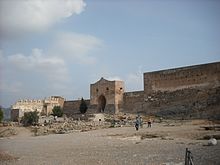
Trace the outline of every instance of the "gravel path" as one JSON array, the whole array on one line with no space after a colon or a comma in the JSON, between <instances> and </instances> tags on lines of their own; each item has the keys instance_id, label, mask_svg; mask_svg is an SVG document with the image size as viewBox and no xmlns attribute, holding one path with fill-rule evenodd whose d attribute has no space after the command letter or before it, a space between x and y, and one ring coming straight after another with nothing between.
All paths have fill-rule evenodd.
<instances>
[{"instance_id":1,"label":"gravel path","mask_svg":"<svg viewBox=\"0 0 220 165\"><path fill-rule=\"evenodd\" d=\"M19 165L27 165L31 164L42 165L46 164L51 165L113 165L180 165L184 165L185 148L187 147L191 150L194 157L194 163L197 165L216 165L220 164L220 146L219 142L216 146L206 146L207 142L206 140L196 140L195 137L212 132L199 130L200 126L187 124L175 126L176 125L167 127L161 124L156 124L150 129L145 127L137 131L132 127L127 127L113 128L84 132L74 132L70 134L58 134L34 137L27 134L5 138L1 138L0 143L0 152L13 156L19 159L11 159L10 161L0 160L0 164ZM159 136L156 138L146 138L146 134L150 135L155 134Z\"/></svg>"}]
</instances>

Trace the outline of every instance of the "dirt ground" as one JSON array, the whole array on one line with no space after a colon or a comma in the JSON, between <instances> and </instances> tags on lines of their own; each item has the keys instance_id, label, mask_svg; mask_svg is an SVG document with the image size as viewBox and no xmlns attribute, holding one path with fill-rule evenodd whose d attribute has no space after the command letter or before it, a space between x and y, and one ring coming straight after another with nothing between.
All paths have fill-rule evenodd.
<instances>
[{"instance_id":1,"label":"dirt ground","mask_svg":"<svg viewBox=\"0 0 220 165\"><path fill-rule=\"evenodd\" d=\"M150 129L145 125L137 132L134 127L124 127L101 129L83 132L77 131L67 134L54 134L43 136L35 136L27 129L23 127L16 127L16 132L11 136L0 138L0 164L17 165L27 165L31 164L42 165L124 165L183 165L184 161L185 151L187 147L192 152L194 163L196 165L216 165L220 164L220 147L219 140L217 145L213 146L208 146L208 141L202 138L213 135L219 138L220 132L219 130L205 130L204 126L217 126L217 124L214 125L206 121L200 121L167 121L160 123L154 123Z\"/></svg>"}]
</instances>

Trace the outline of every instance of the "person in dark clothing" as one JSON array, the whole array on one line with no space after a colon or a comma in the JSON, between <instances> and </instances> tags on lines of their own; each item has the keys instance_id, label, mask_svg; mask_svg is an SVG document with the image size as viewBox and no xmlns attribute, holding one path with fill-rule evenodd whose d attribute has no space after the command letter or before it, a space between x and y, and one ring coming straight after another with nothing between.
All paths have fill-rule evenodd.
<instances>
[{"instance_id":1,"label":"person in dark clothing","mask_svg":"<svg viewBox=\"0 0 220 165\"><path fill-rule=\"evenodd\" d=\"M137 116L136 118L135 125L136 130L138 131L140 123L139 124L139 120Z\"/></svg>"},{"instance_id":2,"label":"person in dark clothing","mask_svg":"<svg viewBox=\"0 0 220 165\"><path fill-rule=\"evenodd\" d=\"M148 121L148 127L151 127L152 121L150 118Z\"/></svg>"}]
</instances>

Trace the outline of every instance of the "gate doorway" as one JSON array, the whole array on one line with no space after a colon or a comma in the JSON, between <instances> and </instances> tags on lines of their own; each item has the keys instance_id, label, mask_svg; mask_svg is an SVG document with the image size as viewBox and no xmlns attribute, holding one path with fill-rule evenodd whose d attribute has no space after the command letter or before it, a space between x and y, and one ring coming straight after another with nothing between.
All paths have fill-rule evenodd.
<instances>
[{"instance_id":1,"label":"gate doorway","mask_svg":"<svg viewBox=\"0 0 220 165\"><path fill-rule=\"evenodd\" d=\"M106 104L106 99L104 95L100 95L98 99L98 112L104 112L104 111Z\"/></svg>"}]
</instances>

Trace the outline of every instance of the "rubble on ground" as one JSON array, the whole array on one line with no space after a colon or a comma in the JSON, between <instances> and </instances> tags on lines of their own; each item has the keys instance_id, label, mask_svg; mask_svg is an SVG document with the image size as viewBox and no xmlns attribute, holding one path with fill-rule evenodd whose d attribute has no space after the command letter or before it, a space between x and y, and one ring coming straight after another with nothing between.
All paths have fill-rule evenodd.
<instances>
[{"instance_id":1,"label":"rubble on ground","mask_svg":"<svg viewBox=\"0 0 220 165\"><path fill-rule=\"evenodd\" d=\"M1 127L0 133L0 137L9 137L17 134L17 132L15 128L13 127Z\"/></svg>"},{"instance_id":2,"label":"rubble on ground","mask_svg":"<svg viewBox=\"0 0 220 165\"><path fill-rule=\"evenodd\" d=\"M94 118L90 118L87 120L81 120L80 118L76 120L70 117L68 118L63 119L58 118L54 121L51 117L48 121L45 117L45 121L44 123L42 119L41 122L38 126L32 126L31 129L35 136L45 135L52 134L64 134L73 132L78 131L84 132L87 131L99 129L117 127L124 127L128 126L129 127L134 125L134 121L136 117L136 115L131 115L121 114L113 115L103 114L101 115L97 114L99 115L94 115ZM142 120L145 121L146 119Z\"/></svg>"},{"instance_id":3,"label":"rubble on ground","mask_svg":"<svg viewBox=\"0 0 220 165\"><path fill-rule=\"evenodd\" d=\"M212 138L208 140L208 145L211 146L217 145L217 140L214 138Z\"/></svg>"}]
</instances>

